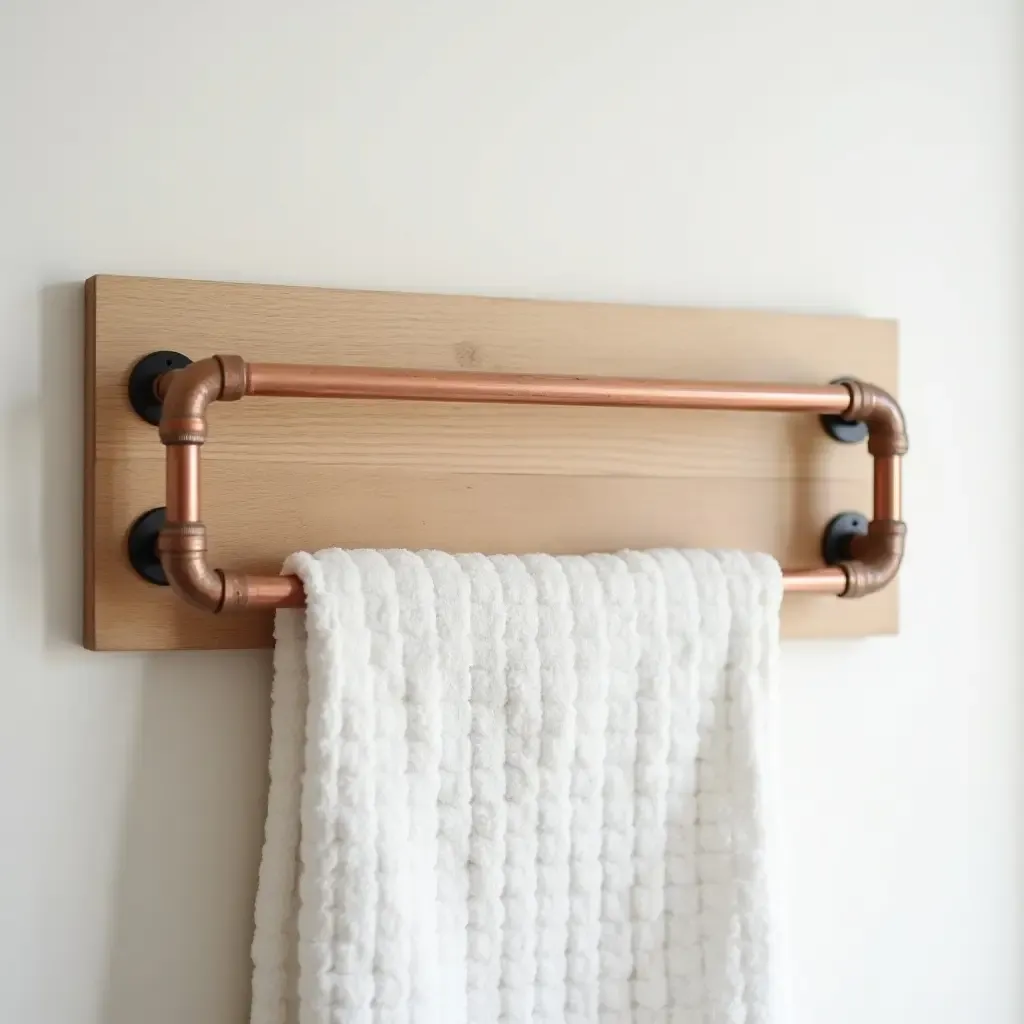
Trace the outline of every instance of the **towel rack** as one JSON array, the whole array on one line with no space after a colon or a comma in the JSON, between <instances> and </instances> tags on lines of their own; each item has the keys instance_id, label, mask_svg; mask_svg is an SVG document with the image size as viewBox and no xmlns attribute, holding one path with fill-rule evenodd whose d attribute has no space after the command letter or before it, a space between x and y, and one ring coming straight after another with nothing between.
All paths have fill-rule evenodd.
<instances>
[{"instance_id":1,"label":"towel rack","mask_svg":"<svg viewBox=\"0 0 1024 1024\"><path fill-rule=\"evenodd\" d=\"M219 355L193 362L179 352L152 352L137 362L129 378L129 398L137 414L156 426L166 450L166 505L138 518L129 533L129 554L136 571L152 582L166 582L187 602L211 612L302 606L305 594L296 576L262 576L210 568L207 559L206 528L201 520L200 450L207 437L206 410L211 402L256 397L378 399L421 401L672 408L677 409L816 413L834 440L851 444L865 439L874 464L872 520L850 512L836 517L825 528L822 544L824 567L784 570L784 590L858 598L883 588L898 574L907 528L901 517L901 461L908 448L904 417L895 399L883 389L849 377L821 386L418 370L247 362L237 355Z\"/></svg>"}]
</instances>

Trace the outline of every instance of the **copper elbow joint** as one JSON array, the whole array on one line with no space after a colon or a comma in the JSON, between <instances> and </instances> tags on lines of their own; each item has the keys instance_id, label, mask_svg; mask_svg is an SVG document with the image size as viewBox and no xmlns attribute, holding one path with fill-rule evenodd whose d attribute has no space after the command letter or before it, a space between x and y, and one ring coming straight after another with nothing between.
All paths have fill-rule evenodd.
<instances>
[{"instance_id":1,"label":"copper elbow joint","mask_svg":"<svg viewBox=\"0 0 1024 1024\"><path fill-rule=\"evenodd\" d=\"M908 441L904 417L900 406L890 394L881 388L852 378L842 378L837 382L846 387L850 394L850 405L842 415L844 420L864 422L868 428L868 452L873 456L903 456L908 451Z\"/></svg>"},{"instance_id":2,"label":"copper elbow joint","mask_svg":"<svg viewBox=\"0 0 1024 1024\"><path fill-rule=\"evenodd\" d=\"M207 560L206 527L200 522L185 523L166 523L160 533L157 546L161 564L172 590L190 604L209 612L235 611L244 609L249 602L245 575L211 568Z\"/></svg>"},{"instance_id":3,"label":"copper elbow joint","mask_svg":"<svg viewBox=\"0 0 1024 1024\"><path fill-rule=\"evenodd\" d=\"M190 604L205 610L218 612L224 604L224 581L219 573L209 567L207 560L206 528L201 522L166 523L160 533L157 545L160 561L172 590Z\"/></svg>"},{"instance_id":4,"label":"copper elbow joint","mask_svg":"<svg viewBox=\"0 0 1024 1024\"><path fill-rule=\"evenodd\" d=\"M163 406L159 427L160 439L164 445L185 444L203 444L206 439L206 411L211 402L238 400L246 394L248 383L248 365L241 357L216 355L193 363L182 369L172 371L166 375L168 379L163 395Z\"/></svg>"},{"instance_id":5,"label":"copper elbow joint","mask_svg":"<svg viewBox=\"0 0 1024 1024\"><path fill-rule=\"evenodd\" d=\"M896 520L875 520L869 524L867 534L854 538L851 542L851 560L839 563L847 578L847 586L842 595L845 599L862 597L879 591L891 583L899 571L904 551L907 528L904 522Z\"/></svg>"}]
</instances>

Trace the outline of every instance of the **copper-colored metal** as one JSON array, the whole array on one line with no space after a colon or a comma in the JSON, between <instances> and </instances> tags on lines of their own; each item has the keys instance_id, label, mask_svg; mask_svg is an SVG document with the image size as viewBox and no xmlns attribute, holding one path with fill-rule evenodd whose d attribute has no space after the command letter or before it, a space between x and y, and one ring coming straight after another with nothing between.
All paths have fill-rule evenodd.
<instances>
[{"instance_id":1,"label":"copper-colored metal","mask_svg":"<svg viewBox=\"0 0 1024 1024\"><path fill-rule=\"evenodd\" d=\"M221 612L224 602L224 582L222 574L208 566L207 558L206 527L200 522L167 522L159 534L158 547L160 560L172 589L187 602L209 611Z\"/></svg>"},{"instance_id":2,"label":"copper-colored metal","mask_svg":"<svg viewBox=\"0 0 1024 1024\"><path fill-rule=\"evenodd\" d=\"M200 447L194 444L168 445L166 453L166 517L169 522L187 522L200 520L200 496Z\"/></svg>"},{"instance_id":3,"label":"copper-colored metal","mask_svg":"<svg viewBox=\"0 0 1024 1024\"><path fill-rule=\"evenodd\" d=\"M206 437L205 413L210 401L239 399L244 395L605 406L638 406L693 409L831 413L869 424L868 450L874 457L874 518L865 537L856 538L852 546L853 559L841 565L783 572L786 593L817 593L856 598L883 588L896 576L902 557L906 527L901 520L901 457L907 450L905 423L897 402L884 390L852 379L820 387L535 375L516 375L279 364L247 364L238 356L215 356L161 376L155 389L165 402L159 433L167 449L167 523L158 541L161 561L174 590L192 604L213 611L303 606L305 594L297 576L258 576L210 569L206 560L206 530L200 519L199 450Z\"/></svg>"},{"instance_id":4,"label":"copper-colored metal","mask_svg":"<svg viewBox=\"0 0 1024 1024\"><path fill-rule=\"evenodd\" d=\"M238 576L233 582L226 573L228 594L225 603L225 609L300 607L305 605L305 596L301 580L296 575L265 576L249 575ZM238 593L233 595L232 586L238 586Z\"/></svg>"},{"instance_id":5,"label":"copper-colored metal","mask_svg":"<svg viewBox=\"0 0 1024 1024\"><path fill-rule=\"evenodd\" d=\"M903 456L909 450L905 423L902 411L893 397L881 388L852 378L845 378L840 381L848 390L850 395L849 407L841 413L846 420L866 422L869 430L868 451L873 457Z\"/></svg>"},{"instance_id":6,"label":"copper-colored metal","mask_svg":"<svg viewBox=\"0 0 1024 1024\"><path fill-rule=\"evenodd\" d=\"M847 576L848 586L842 596L852 598L862 597L875 592L888 585L897 576L903 556L907 528L904 522L892 520L873 520L869 525L867 535L855 538L851 550L855 560L841 564Z\"/></svg>"},{"instance_id":7,"label":"copper-colored metal","mask_svg":"<svg viewBox=\"0 0 1024 1024\"><path fill-rule=\"evenodd\" d=\"M206 410L209 404L220 396L222 385L222 374L220 362L211 357L167 374L172 379L164 391L159 433L162 443L166 445L190 444L195 445L204 443L206 436Z\"/></svg>"},{"instance_id":8,"label":"copper-colored metal","mask_svg":"<svg viewBox=\"0 0 1024 1024\"><path fill-rule=\"evenodd\" d=\"M234 355L219 355L214 357L220 363L222 376L222 389L218 400L225 401L233 401L240 400L248 393L249 383L248 375L249 371L249 365L242 357Z\"/></svg>"},{"instance_id":9,"label":"copper-colored metal","mask_svg":"<svg viewBox=\"0 0 1024 1024\"><path fill-rule=\"evenodd\" d=\"M202 445L206 438L206 409L211 402L218 400L238 400L244 396L247 382L245 361L237 356L218 356L196 361L183 369L168 372L157 381L156 392L163 395L163 406L159 428L161 441L166 445L189 444ZM170 382L164 387L163 377L170 377Z\"/></svg>"},{"instance_id":10,"label":"copper-colored metal","mask_svg":"<svg viewBox=\"0 0 1024 1024\"><path fill-rule=\"evenodd\" d=\"M170 370L160 375L156 380L153 386L154 393L158 399L163 400L171 384L179 370Z\"/></svg>"},{"instance_id":11,"label":"copper-colored metal","mask_svg":"<svg viewBox=\"0 0 1024 1024\"><path fill-rule=\"evenodd\" d=\"M264 608L302 607L306 601L301 581L296 575L268 576L242 575L221 573L225 580L225 595L221 611ZM848 586L848 579L843 567L829 566L821 568L804 570L784 570L783 575L783 590L788 593L813 593L840 596L845 594Z\"/></svg>"},{"instance_id":12,"label":"copper-colored metal","mask_svg":"<svg viewBox=\"0 0 1024 1024\"><path fill-rule=\"evenodd\" d=\"M873 472L874 485L873 516L875 520L901 520L902 456L891 455L875 456Z\"/></svg>"},{"instance_id":13,"label":"copper-colored metal","mask_svg":"<svg viewBox=\"0 0 1024 1024\"><path fill-rule=\"evenodd\" d=\"M252 363L249 367L249 394L254 396L305 398L315 397L489 403L649 407L723 410L801 411L842 414L850 407L850 392L844 384L813 386L676 381L638 378L607 378L390 369L341 366L312 366Z\"/></svg>"},{"instance_id":14,"label":"copper-colored metal","mask_svg":"<svg viewBox=\"0 0 1024 1024\"><path fill-rule=\"evenodd\" d=\"M783 588L786 593L808 593L844 595L848 585L847 576L843 569L837 566L828 566L820 568L805 570L783 570Z\"/></svg>"}]
</instances>

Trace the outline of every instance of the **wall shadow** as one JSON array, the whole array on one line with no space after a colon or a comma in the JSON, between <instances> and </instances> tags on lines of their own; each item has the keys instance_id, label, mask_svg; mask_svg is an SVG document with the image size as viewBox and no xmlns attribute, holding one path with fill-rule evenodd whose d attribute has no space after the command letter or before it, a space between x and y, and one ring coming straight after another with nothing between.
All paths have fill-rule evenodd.
<instances>
[{"instance_id":1,"label":"wall shadow","mask_svg":"<svg viewBox=\"0 0 1024 1024\"><path fill-rule=\"evenodd\" d=\"M20 600L9 602L5 625L11 635L26 639L38 636L41 647L81 648L82 545L82 402L84 290L80 282L57 282L40 287L35 299L38 311L38 342L22 338L23 344L38 345L36 378L16 382L15 397L0 426L5 492L12 496L6 507L8 517L2 536L7 561Z\"/></svg>"},{"instance_id":2,"label":"wall shadow","mask_svg":"<svg viewBox=\"0 0 1024 1024\"><path fill-rule=\"evenodd\" d=\"M48 284L40 291L40 388L39 403L41 491L37 513L40 538L44 640L46 648L81 646L82 570L82 503L84 387L84 287L81 281Z\"/></svg>"},{"instance_id":3,"label":"wall shadow","mask_svg":"<svg viewBox=\"0 0 1024 1024\"><path fill-rule=\"evenodd\" d=\"M264 828L269 742L270 653L265 651L209 654L186 652L164 653L147 658L141 682L140 705L123 822L120 863L113 889L109 969L102 1018L108 1024L241 1024L248 1020L254 899Z\"/></svg>"}]
</instances>

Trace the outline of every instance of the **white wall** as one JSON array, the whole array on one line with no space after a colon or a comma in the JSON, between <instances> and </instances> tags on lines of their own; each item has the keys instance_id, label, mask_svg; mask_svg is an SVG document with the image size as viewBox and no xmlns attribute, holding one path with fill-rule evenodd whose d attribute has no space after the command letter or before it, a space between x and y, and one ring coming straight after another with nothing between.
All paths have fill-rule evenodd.
<instances>
[{"instance_id":1,"label":"white wall","mask_svg":"<svg viewBox=\"0 0 1024 1024\"><path fill-rule=\"evenodd\" d=\"M783 820L795 1024L1018 1024L1024 1017L1021 881L1021 694L1019 558L1021 417L1011 406L1021 383L1023 17L1016 0L549 0L356 3L352 0L5 0L0 6L0 612L3 702L0 717L0 1020L38 1024L223 1024L246 1019L250 914L261 829L269 664L266 654L102 656L79 650L81 280L97 272L865 313L901 319L903 392L913 434L906 491L912 524L898 640L787 646L782 714Z\"/></svg>"}]
</instances>

